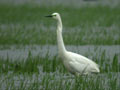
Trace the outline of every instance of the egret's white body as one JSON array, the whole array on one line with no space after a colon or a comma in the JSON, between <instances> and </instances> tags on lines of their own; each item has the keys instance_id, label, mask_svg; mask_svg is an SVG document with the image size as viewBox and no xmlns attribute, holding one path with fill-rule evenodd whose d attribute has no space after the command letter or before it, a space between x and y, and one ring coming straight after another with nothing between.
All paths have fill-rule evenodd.
<instances>
[{"instance_id":1,"label":"egret's white body","mask_svg":"<svg viewBox=\"0 0 120 90\"><path fill-rule=\"evenodd\" d=\"M83 56L76 53L70 52L66 50L64 44L62 36L62 23L60 15L58 13L54 13L51 15L47 17L52 17L57 20L57 35L58 51L59 57L61 58L66 69L73 74L81 75L85 74L98 73L100 72L99 68L97 64L91 60Z\"/></svg>"}]
</instances>

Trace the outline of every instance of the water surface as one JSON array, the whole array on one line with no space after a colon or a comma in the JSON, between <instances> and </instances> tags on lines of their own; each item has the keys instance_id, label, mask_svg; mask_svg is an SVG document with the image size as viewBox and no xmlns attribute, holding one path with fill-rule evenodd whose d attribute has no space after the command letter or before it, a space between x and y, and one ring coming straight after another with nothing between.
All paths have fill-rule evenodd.
<instances>
[{"instance_id":1,"label":"water surface","mask_svg":"<svg viewBox=\"0 0 120 90\"><path fill-rule=\"evenodd\" d=\"M0 46L1 50L0 48L0 58L6 59L8 58L13 60L22 59L27 59L27 58L30 52L33 57L37 56L44 57L45 57L47 53L51 58L57 55L57 46L53 45L45 45L43 46L37 45L21 46L13 45L11 46ZM77 53L82 55L87 56L90 58L91 58L95 55L98 54L96 55L101 55L101 53L105 51L107 57L114 58L112 57L116 54L118 54L120 58L120 45L104 46L100 45L96 46L92 45L79 46L71 45L66 45L67 50L69 50L69 51Z\"/></svg>"}]
</instances>

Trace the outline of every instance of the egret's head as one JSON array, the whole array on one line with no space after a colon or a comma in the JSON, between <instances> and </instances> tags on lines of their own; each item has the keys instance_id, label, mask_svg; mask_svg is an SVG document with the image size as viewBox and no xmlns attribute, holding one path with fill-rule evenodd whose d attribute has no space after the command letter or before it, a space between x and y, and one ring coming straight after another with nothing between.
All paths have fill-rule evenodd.
<instances>
[{"instance_id":1,"label":"egret's head","mask_svg":"<svg viewBox=\"0 0 120 90\"><path fill-rule=\"evenodd\" d=\"M55 19L59 19L60 17L59 13L54 13L45 17L51 17Z\"/></svg>"}]
</instances>

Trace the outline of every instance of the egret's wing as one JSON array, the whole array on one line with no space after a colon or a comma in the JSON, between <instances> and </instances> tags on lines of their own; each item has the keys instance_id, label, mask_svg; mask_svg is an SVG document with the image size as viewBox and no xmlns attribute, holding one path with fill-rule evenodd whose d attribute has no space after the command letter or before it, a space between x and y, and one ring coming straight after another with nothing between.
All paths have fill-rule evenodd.
<instances>
[{"instance_id":1,"label":"egret's wing","mask_svg":"<svg viewBox=\"0 0 120 90\"><path fill-rule=\"evenodd\" d=\"M75 60L70 62L69 63L71 68L75 71L82 74L85 73L89 65L90 64L84 64L77 62Z\"/></svg>"},{"instance_id":2,"label":"egret's wing","mask_svg":"<svg viewBox=\"0 0 120 90\"><path fill-rule=\"evenodd\" d=\"M71 60L70 64L72 68L76 70L77 72L81 72L80 73L84 71L85 73L85 71L90 72L99 72L99 69L97 64L91 60L81 55L74 53L70 52Z\"/></svg>"}]
</instances>

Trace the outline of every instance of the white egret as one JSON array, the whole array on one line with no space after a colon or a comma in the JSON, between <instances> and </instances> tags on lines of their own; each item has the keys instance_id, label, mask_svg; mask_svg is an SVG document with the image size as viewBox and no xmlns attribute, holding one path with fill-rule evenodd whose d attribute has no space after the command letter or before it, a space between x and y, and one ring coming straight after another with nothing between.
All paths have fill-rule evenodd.
<instances>
[{"instance_id":1,"label":"white egret","mask_svg":"<svg viewBox=\"0 0 120 90\"><path fill-rule=\"evenodd\" d=\"M67 70L73 74L78 75L84 75L94 73L98 73L100 72L99 67L96 63L89 59L83 56L76 53L71 52L66 50L65 46L64 45L62 34L62 23L61 18L59 13L54 13L51 15L45 17L51 17L55 19L56 21L57 19L57 37L58 49L58 53L60 57L61 58L64 65Z\"/></svg>"}]
</instances>

